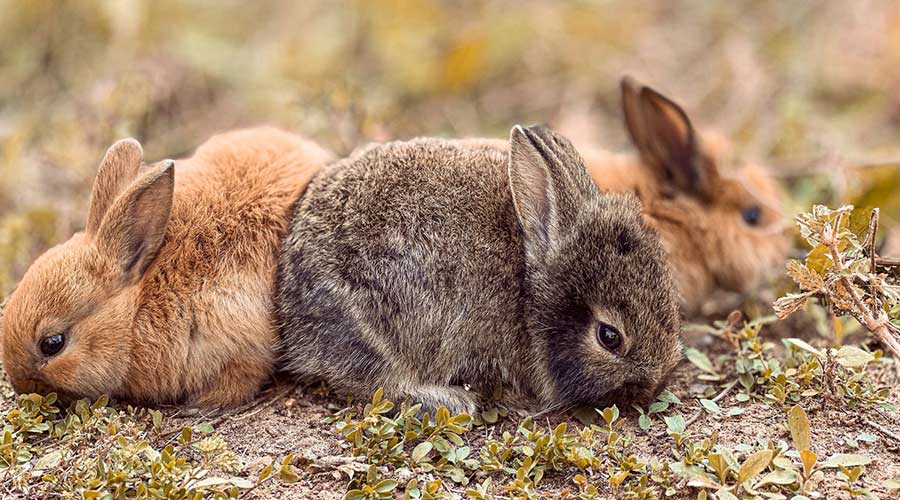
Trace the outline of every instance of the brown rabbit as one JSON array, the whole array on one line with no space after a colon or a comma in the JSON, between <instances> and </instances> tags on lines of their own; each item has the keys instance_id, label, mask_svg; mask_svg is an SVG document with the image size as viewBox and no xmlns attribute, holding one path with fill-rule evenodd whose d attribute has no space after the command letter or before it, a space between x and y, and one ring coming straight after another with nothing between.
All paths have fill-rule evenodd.
<instances>
[{"instance_id":1,"label":"brown rabbit","mask_svg":"<svg viewBox=\"0 0 900 500\"><path fill-rule=\"evenodd\" d=\"M237 404L253 396L272 371L274 333L271 323L271 298L278 245L286 230L289 207L330 154L312 143L277 129L261 128L230 132L210 138L190 159L145 165L141 146L131 138L114 143L103 158L94 184L85 230L37 258L7 302L2 319L2 351L4 367L17 392L59 392L63 398L98 396L103 393L142 403L183 403L196 406L223 407Z\"/></svg>"},{"instance_id":2,"label":"brown rabbit","mask_svg":"<svg viewBox=\"0 0 900 500\"><path fill-rule=\"evenodd\" d=\"M766 169L754 163L744 163L732 172L728 142L712 134L699 135L685 112L675 103L654 90L626 77L621 83L625 123L637 153L618 154L584 147L579 148L585 158L586 167L596 183L604 190L636 192L642 203L645 217L659 231L687 310L696 311L716 289L745 292L756 284L767 272L780 266L786 257L790 240L784 230L778 188Z\"/></svg>"},{"instance_id":3,"label":"brown rabbit","mask_svg":"<svg viewBox=\"0 0 900 500\"><path fill-rule=\"evenodd\" d=\"M324 379L338 390L366 398L381 385L391 398L410 397L432 410L444 404L453 411L470 411L499 392L505 400L526 407L555 407L615 400L632 402L654 396L681 357L677 298L656 233L642 220L638 202L631 194L601 194L588 175L580 157L565 138L544 127L513 128L508 144L498 148L493 141L422 139L369 146L321 171L297 205L279 262L275 301L281 336L281 366L302 379Z\"/></svg>"},{"instance_id":4,"label":"brown rabbit","mask_svg":"<svg viewBox=\"0 0 900 500\"><path fill-rule=\"evenodd\" d=\"M895 258L900 258L900 227L895 227L886 237L880 253L885 256Z\"/></svg>"}]
</instances>

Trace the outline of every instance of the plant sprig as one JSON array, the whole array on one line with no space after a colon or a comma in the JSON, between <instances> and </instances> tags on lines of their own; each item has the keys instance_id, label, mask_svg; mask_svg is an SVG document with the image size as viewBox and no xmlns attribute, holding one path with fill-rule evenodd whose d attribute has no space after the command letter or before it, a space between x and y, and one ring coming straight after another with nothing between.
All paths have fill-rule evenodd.
<instances>
[{"instance_id":1,"label":"plant sprig","mask_svg":"<svg viewBox=\"0 0 900 500\"><path fill-rule=\"evenodd\" d=\"M896 322L900 320L900 283L878 257L875 248L879 216L878 208L872 210L866 223L862 213L847 205L834 210L817 204L810 213L801 214L796 218L802 234L812 248L803 264L793 259L787 263L788 274L799 286L801 291L779 298L774 304L776 315L783 319L799 310L812 298L817 298L836 316L851 315L894 355L896 370L900 370L900 329Z\"/></svg>"}]
</instances>

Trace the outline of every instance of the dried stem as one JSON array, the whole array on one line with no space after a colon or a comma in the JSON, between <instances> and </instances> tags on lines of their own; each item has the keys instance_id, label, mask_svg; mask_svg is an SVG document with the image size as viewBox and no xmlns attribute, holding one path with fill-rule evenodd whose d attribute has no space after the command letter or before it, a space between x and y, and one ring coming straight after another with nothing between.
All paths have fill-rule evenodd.
<instances>
[{"instance_id":1,"label":"dried stem","mask_svg":"<svg viewBox=\"0 0 900 500\"><path fill-rule=\"evenodd\" d=\"M876 234L878 229L880 212L878 208L872 209L869 223L868 240L869 245L870 267L870 273L877 273L876 260Z\"/></svg>"},{"instance_id":2,"label":"dried stem","mask_svg":"<svg viewBox=\"0 0 900 500\"><path fill-rule=\"evenodd\" d=\"M897 374L900 375L900 341L895 335L889 319L886 313L877 307L877 300L871 308L867 307L856 292L847 276L843 275L844 263L838 248L839 239L832 235L824 235L822 243L827 246L832 256L834 269L840 276L839 281L847 291L855 307L856 311L850 311L853 316L864 326L886 347L893 353ZM870 244L874 245L878 222L878 209L874 209L870 218L869 229ZM875 273L876 261L873 257L871 273ZM840 228L840 219L835 226ZM873 247L871 256L875 255Z\"/></svg>"},{"instance_id":3,"label":"dried stem","mask_svg":"<svg viewBox=\"0 0 900 500\"><path fill-rule=\"evenodd\" d=\"M880 432L886 436L891 438L900 443L900 436L881 425L870 420L866 419L863 420L865 424Z\"/></svg>"},{"instance_id":4,"label":"dried stem","mask_svg":"<svg viewBox=\"0 0 900 500\"><path fill-rule=\"evenodd\" d=\"M878 256L875 260L877 266L884 267L900 267L900 257L888 257Z\"/></svg>"},{"instance_id":5,"label":"dried stem","mask_svg":"<svg viewBox=\"0 0 900 500\"><path fill-rule=\"evenodd\" d=\"M876 259L876 234L878 229L880 210L877 208L873 208L870 215L868 237L869 251L870 265L869 272L872 274L877 274ZM871 309L872 313L877 315L879 310L878 301L874 296L871 301Z\"/></svg>"}]
</instances>

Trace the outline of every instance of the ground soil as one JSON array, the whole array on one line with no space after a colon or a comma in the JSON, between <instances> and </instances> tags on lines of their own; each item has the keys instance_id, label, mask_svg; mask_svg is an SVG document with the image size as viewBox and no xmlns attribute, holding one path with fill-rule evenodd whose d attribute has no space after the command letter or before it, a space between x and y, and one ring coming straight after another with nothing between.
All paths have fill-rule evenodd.
<instances>
[{"instance_id":1,"label":"ground soil","mask_svg":"<svg viewBox=\"0 0 900 500\"><path fill-rule=\"evenodd\" d=\"M259 488L247 494L247 498L270 499L339 499L344 497L348 478L338 465L352 463L353 459L342 446L342 438L333 425L325 422L326 418L345 405L345 401L327 395L323 387L299 388L281 380L240 411L221 414L203 414L175 408L164 409L164 429L176 431L183 426L210 421L230 444L246 468L242 475L253 477L272 460L290 453L298 457L295 462L302 478L294 484L274 483L268 488ZM880 409L854 410L822 397L805 405L810 418L813 451L822 459L836 453L861 453L873 458L862 479L862 485L871 488L882 499L900 498L897 491L889 492L880 485L884 480L900 478L900 414ZM718 432L718 442L728 446L768 439L790 441L784 409L762 401L736 402L733 391L718 402L723 409L738 405L746 410L737 417L719 418L704 412L687 428L690 436L701 437ZM643 457L671 458L672 439L664 435L662 422L656 421L648 433L637 427L637 412L626 410L621 414L625 422L621 432L635 435L634 450ZM697 378L698 370L685 360L674 373L669 389L686 404L680 409L689 422L701 411L695 401L707 384ZM892 366L884 365L870 368L877 383L894 387L888 401L900 408L900 387ZM463 436L476 450L488 432L500 435L503 430L514 430L518 421L509 418L500 420L496 428L469 432ZM833 474L829 474L817 488L824 498L838 500L851 498ZM549 474L541 485L548 495L572 486L571 472L568 476L561 473ZM5 382L0 389L0 409L5 413L13 405L14 395ZM875 443L860 442L860 449L851 448L845 441L863 432L879 436ZM548 416L543 423L553 427L563 420L574 426L580 425L573 417L565 415ZM683 485L676 498L696 498L697 490ZM723 346L714 343L705 347L712 355ZM451 490L464 496L464 488L451 486Z\"/></svg>"}]
</instances>

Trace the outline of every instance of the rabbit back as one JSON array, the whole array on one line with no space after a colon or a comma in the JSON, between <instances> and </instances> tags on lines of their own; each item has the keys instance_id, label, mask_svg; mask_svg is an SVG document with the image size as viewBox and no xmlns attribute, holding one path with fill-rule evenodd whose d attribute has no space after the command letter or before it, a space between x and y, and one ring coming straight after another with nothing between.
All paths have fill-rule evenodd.
<instances>
[{"instance_id":1,"label":"rabbit back","mask_svg":"<svg viewBox=\"0 0 900 500\"><path fill-rule=\"evenodd\" d=\"M363 394L379 386L471 384L514 383L515 375L498 359L483 353L507 353L507 359L521 359L529 344L523 337L521 281L524 271L521 243L507 176L507 155L492 145L429 139L410 140L363 150L357 156L333 165L316 178L296 206L289 235L285 242L277 276L276 313L282 334L281 352L286 370L298 375L325 379L342 389ZM427 402L429 394L417 394Z\"/></svg>"}]
</instances>

